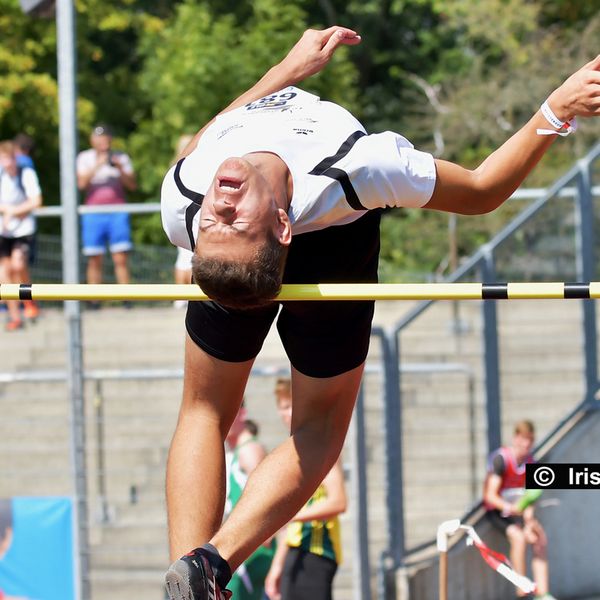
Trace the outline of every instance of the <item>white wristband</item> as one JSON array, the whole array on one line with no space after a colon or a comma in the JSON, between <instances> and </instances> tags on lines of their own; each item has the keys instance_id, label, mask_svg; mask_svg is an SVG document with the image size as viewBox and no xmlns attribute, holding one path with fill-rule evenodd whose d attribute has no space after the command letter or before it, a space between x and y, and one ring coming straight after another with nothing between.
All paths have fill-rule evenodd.
<instances>
[{"instance_id":1,"label":"white wristband","mask_svg":"<svg viewBox=\"0 0 600 600\"><path fill-rule=\"evenodd\" d=\"M558 135L564 137L577 130L577 122L574 117L571 121L565 122L561 121L554 113L546 100L540 107L542 113L546 119L556 130L542 129L537 129L537 135Z\"/></svg>"}]
</instances>

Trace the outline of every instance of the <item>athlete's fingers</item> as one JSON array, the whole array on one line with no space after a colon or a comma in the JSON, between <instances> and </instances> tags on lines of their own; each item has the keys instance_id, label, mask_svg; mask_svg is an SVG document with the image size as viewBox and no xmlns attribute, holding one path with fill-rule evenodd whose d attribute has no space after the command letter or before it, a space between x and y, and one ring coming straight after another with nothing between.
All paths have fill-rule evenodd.
<instances>
[{"instance_id":1,"label":"athlete's fingers","mask_svg":"<svg viewBox=\"0 0 600 600\"><path fill-rule=\"evenodd\" d=\"M597 56L584 66L584 69L596 70L596 71L600 70L600 54Z\"/></svg>"},{"instance_id":2,"label":"athlete's fingers","mask_svg":"<svg viewBox=\"0 0 600 600\"><path fill-rule=\"evenodd\" d=\"M332 26L328 28L321 31L324 40L328 40L332 35L339 31L342 31L355 36L357 35L357 32L349 28L341 26Z\"/></svg>"},{"instance_id":3,"label":"athlete's fingers","mask_svg":"<svg viewBox=\"0 0 600 600\"><path fill-rule=\"evenodd\" d=\"M333 32L330 36L323 48L324 53L329 56L332 54L339 45L358 45L361 41L361 37L354 31L342 28L338 28L337 31Z\"/></svg>"}]
</instances>

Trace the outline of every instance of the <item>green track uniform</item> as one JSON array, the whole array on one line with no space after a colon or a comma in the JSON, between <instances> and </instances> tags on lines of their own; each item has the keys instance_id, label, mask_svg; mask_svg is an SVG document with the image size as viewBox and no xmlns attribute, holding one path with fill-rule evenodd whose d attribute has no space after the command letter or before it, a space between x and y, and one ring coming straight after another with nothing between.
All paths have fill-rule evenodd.
<instances>
[{"instance_id":1,"label":"green track uniform","mask_svg":"<svg viewBox=\"0 0 600 600\"><path fill-rule=\"evenodd\" d=\"M275 549L274 541L267 547L262 545L237 569L226 588L233 592L233 597L237 600L262 600L264 596L264 582L270 568ZM248 477L241 468L239 462L239 451L245 444L256 441L256 437L251 439L237 446L233 453L230 465L226 509L227 515L238 502L241 496Z\"/></svg>"}]
</instances>

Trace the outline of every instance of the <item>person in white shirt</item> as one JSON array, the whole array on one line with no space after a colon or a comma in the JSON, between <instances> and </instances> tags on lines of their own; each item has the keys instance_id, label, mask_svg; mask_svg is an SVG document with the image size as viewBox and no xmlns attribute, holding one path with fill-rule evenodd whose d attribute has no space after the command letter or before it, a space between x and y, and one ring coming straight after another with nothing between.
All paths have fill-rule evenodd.
<instances>
[{"instance_id":1,"label":"person in white shirt","mask_svg":"<svg viewBox=\"0 0 600 600\"><path fill-rule=\"evenodd\" d=\"M29 262L35 242L36 223L33 211L42 205L42 194L35 170L29 167L19 167L17 163L16 149L12 141L0 142L0 279L5 283L30 283ZM5 327L8 332L20 329L23 325L18 301L7 301L9 319ZM24 316L33 321L39 316L39 307L30 299L24 301Z\"/></svg>"},{"instance_id":2,"label":"person in white shirt","mask_svg":"<svg viewBox=\"0 0 600 600\"><path fill-rule=\"evenodd\" d=\"M583 67L556 89L530 121L473 171L415 150L407 140L392 131L368 136L360 123L345 110L292 86L323 69L339 45L358 45L361 36L349 29L335 26L322 31L308 30L286 57L200 131L165 177L162 190L163 225L172 242L194 251L192 271L194 280L213 301L189 303L186 319L187 333L183 400L167 466L167 500L172 564L165 577L171 600L226 599L230 572L297 513L339 457L359 387L368 348L374 302L273 302L282 283L376 282L379 245L379 208L392 205L470 214L491 212L508 198L538 162L557 136L574 130L574 117L600 115L600 56ZM224 495L223 439L239 407L252 365L274 318L292 367L293 409L291 436L265 458L250 476L243 495L225 523L221 524Z\"/></svg>"}]
</instances>

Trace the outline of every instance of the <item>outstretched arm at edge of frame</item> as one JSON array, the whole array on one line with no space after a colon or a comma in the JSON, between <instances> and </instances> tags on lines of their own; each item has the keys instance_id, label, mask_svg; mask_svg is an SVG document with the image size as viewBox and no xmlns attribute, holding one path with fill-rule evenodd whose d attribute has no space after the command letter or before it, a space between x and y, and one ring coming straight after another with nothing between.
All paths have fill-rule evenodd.
<instances>
[{"instance_id":1,"label":"outstretched arm at edge of frame","mask_svg":"<svg viewBox=\"0 0 600 600\"><path fill-rule=\"evenodd\" d=\"M488 157L477 169L469 170L447 161L436 160L437 181L432 197L425 208L463 214L484 214L497 208L513 193L539 161L557 136L553 135L539 135L536 129L549 129L549 123L539 109L528 123ZM590 117L600 115L600 55L572 75L548 97L548 104L558 119L565 122L571 121L575 116Z\"/></svg>"},{"instance_id":2,"label":"outstretched arm at edge of frame","mask_svg":"<svg viewBox=\"0 0 600 600\"><path fill-rule=\"evenodd\" d=\"M360 36L354 31L345 27L333 26L324 30L307 30L282 61L273 67L251 88L241 95L218 114L222 114L245 105L288 86L296 84L322 70L327 64L337 48L341 45L357 45L361 40ZM179 156L178 159L189 155L195 148L200 138L208 126L215 122L213 117L194 137Z\"/></svg>"}]
</instances>

